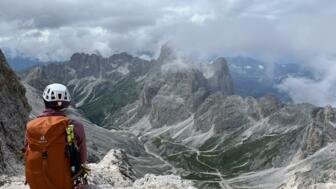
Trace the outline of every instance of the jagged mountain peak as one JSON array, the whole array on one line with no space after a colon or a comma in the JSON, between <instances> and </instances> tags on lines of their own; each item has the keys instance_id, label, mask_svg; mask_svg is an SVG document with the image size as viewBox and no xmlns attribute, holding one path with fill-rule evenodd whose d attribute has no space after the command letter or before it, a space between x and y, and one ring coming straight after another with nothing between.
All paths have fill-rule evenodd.
<instances>
[{"instance_id":1,"label":"jagged mountain peak","mask_svg":"<svg viewBox=\"0 0 336 189\"><path fill-rule=\"evenodd\" d=\"M216 58L211 65L213 66L215 70L219 71L225 74L229 74L230 73L227 61L226 60L224 57L218 57L220 58Z\"/></svg>"},{"instance_id":2,"label":"jagged mountain peak","mask_svg":"<svg viewBox=\"0 0 336 189\"><path fill-rule=\"evenodd\" d=\"M122 53L113 54L113 55L108 58L111 59L120 59L125 60L135 58L135 57L131 55L126 52L120 52Z\"/></svg>"},{"instance_id":3,"label":"jagged mountain peak","mask_svg":"<svg viewBox=\"0 0 336 189\"><path fill-rule=\"evenodd\" d=\"M90 53L85 53L75 52L71 57L69 61L70 63L73 62L85 62L94 63L96 59L97 60L105 60L106 63L111 63L115 60L130 60L134 58L136 58L126 52L117 53L112 55L108 57L104 57L101 55L96 53L88 54Z\"/></svg>"},{"instance_id":4,"label":"jagged mountain peak","mask_svg":"<svg viewBox=\"0 0 336 189\"><path fill-rule=\"evenodd\" d=\"M234 90L233 81L231 77L228 65L226 61L223 57L220 57L216 59L210 64L206 64L203 68L203 75L207 78L209 83L209 87L211 91L221 91L223 94L228 95L232 95L234 94Z\"/></svg>"},{"instance_id":5,"label":"jagged mountain peak","mask_svg":"<svg viewBox=\"0 0 336 189\"><path fill-rule=\"evenodd\" d=\"M165 63L173 61L177 59L177 55L175 50L174 50L172 46L171 46L167 43L163 45L162 46L160 50L160 54L158 58L158 62L162 64Z\"/></svg>"},{"instance_id":6,"label":"jagged mountain peak","mask_svg":"<svg viewBox=\"0 0 336 189\"><path fill-rule=\"evenodd\" d=\"M100 55L94 54L82 53L76 52L78 53L75 53L71 56L70 61L70 62L74 62L83 61L86 59L93 58L102 58L102 56Z\"/></svg>"}]
</instances>

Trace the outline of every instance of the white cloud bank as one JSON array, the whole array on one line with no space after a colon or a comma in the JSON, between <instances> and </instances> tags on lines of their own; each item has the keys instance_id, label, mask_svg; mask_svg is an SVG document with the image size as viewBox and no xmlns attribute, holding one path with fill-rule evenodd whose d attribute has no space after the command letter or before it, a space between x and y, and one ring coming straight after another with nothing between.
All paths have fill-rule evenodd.
<instances>
[{"instance_id":1,"label":"white cloud bank","mask_svg":"<svg viewBox=\"0 0 336 189\"><path fill-rule=\"evenodd\" d=\"M243 55L258 57L268 61L291 57L308 62L317 58L336 55L336 25L332 23L336 15L336 0L281 0L213 0L127 0L55 0L51 1L39 0L22 1L18 0L0 0L0 48L5 48L14 55L18 54L39 59L43 61L66 60L75 52L86 52L90 53L99 51L103 56L108 56L115 52L126 51L131 53L148 52L154 52L166 41L179 50L195 57L209 57L215 55L228 56ZM288 78L280 87L284 90L288 91L296 102L306 101L318 104L335 103L334 74L336 70L333 65L321 61L313 63L318 65L316 71L322 71L318 67L332 67L317 82L303 78Z\"/></svg>"},{"instance_id":2,"label":"white cloud bank","mask_svg":"<svg viewBox=\"0 0 336 189\"><path fill-rule=\"evenodd\" d=\"M308 102L320 106L324 106L329 105L336 106L336 58L327 57L320 57L311 62L309 66L315 71L315 79L310 79L301 77L293 78L295 77L290 77L284 80L278 87L281 90L286 92L290 95L294 102L299 103Z\"/></svg>"},{"instance_id":3,"label":"white cloud bank","mask_svg":"<svg viewBox=\"0 0 336 189\"><path fill-rule=\"evenodd\" d=\"M155 51L163 43L168 41L174 46L182 50L199 56L220 55L251 55L269 58L288 56L302 57L313 56L323 53L335 53L336 45L336 39L334 35L336 31L336 25L331 23L332 18L336 18L336 1L332 0L317 1L313 0L285 0L281 1L273 0L254 0L250 1L236 0L220 0L216 1L200 0L189 1L185 0L128 0L102 0L98 1L88 0L57 0L53 1L37 0L24 1L14 0L0 0L0 47L10 49L15 52L43 60L61 60L68 59L73 52L93 52L98 50L104 55L109 55L116 51L127 51L133 53L147 51Z\"/></svg>"}]
</instances>

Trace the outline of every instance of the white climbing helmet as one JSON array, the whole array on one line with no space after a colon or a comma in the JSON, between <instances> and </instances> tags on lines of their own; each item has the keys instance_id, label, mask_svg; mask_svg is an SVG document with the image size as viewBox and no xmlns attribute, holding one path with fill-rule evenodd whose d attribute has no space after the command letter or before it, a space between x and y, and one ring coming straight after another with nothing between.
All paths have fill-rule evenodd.
<instances>
[{"instance_id":1,"label":"white climbing helmet","mask_svg":"<svg viewBox=\"0 0 336 189\"><path fill-rule=\"evenodd\" d=\"M66 86L62 85L63 84L53 83L55 84L51 84L46 87L43 93L43 99L47 102L66 102L70 103L71 99L71 98L70 94Z\"/></svg>"}]
</instances>

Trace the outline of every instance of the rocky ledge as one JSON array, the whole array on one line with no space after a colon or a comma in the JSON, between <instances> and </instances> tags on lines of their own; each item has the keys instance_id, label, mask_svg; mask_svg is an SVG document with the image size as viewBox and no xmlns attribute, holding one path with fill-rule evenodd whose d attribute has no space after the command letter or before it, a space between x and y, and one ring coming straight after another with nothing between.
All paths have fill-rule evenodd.
<instances>
[{"instance_id":1,"label":"rocky ledge","mask_svg":"<svg viewBox=\"0 0 336 189\"><path fill-rule=\"evenodd\" d=\"M182 180L180 176L171 175L158 176L151 174L146 174L142 179L137 179L131 166L128 162L127 154L122 150L111 150L102 160L102 161L96 164L90 164L89 166L92 171L89 178L89 184L85 189L196 189L191 181ZM0 189L29 189L29 187L24 185L24 176L16 177L0 176Z\"/></svg>"}]
</instances>

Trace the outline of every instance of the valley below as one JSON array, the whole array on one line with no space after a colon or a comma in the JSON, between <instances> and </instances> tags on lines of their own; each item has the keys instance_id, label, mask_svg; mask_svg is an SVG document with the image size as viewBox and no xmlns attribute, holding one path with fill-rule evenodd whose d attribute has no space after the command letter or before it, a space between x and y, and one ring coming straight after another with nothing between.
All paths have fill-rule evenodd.
<instances>
[{"instance_id":1,"label":"valley below","mask_svg":"<svg viewBox=\"0 0 336 189\"><path fill-rule=\"evenodd\" d=\"M336 188L336 111L332 106L318 107L308 104L293 104L281 101L270 94L259 98L237 96L229 67L224 58L217 58L211 63L205 63L200 66L179 61L174 51L167 46L163 46L159 58L151 60L144 60L125 53L116 54L106 58L93 54L75 53L69 61L62 64L52 64L37 66L20 73L18 83L25 88L24 100L32 109L26 111L26 119L35 117L44 109L40 95L45 85L56 82L68 85L74 100L67 113L70 117L83 123L86 131L90 165L93 170L90 183L92 188L174 188L275 189ZM0 178L0 188L22 187L22 169L17 172L9 171ZM19 157L13 164L18 165L20 162Z\"/></svg>"}]
</instances>

